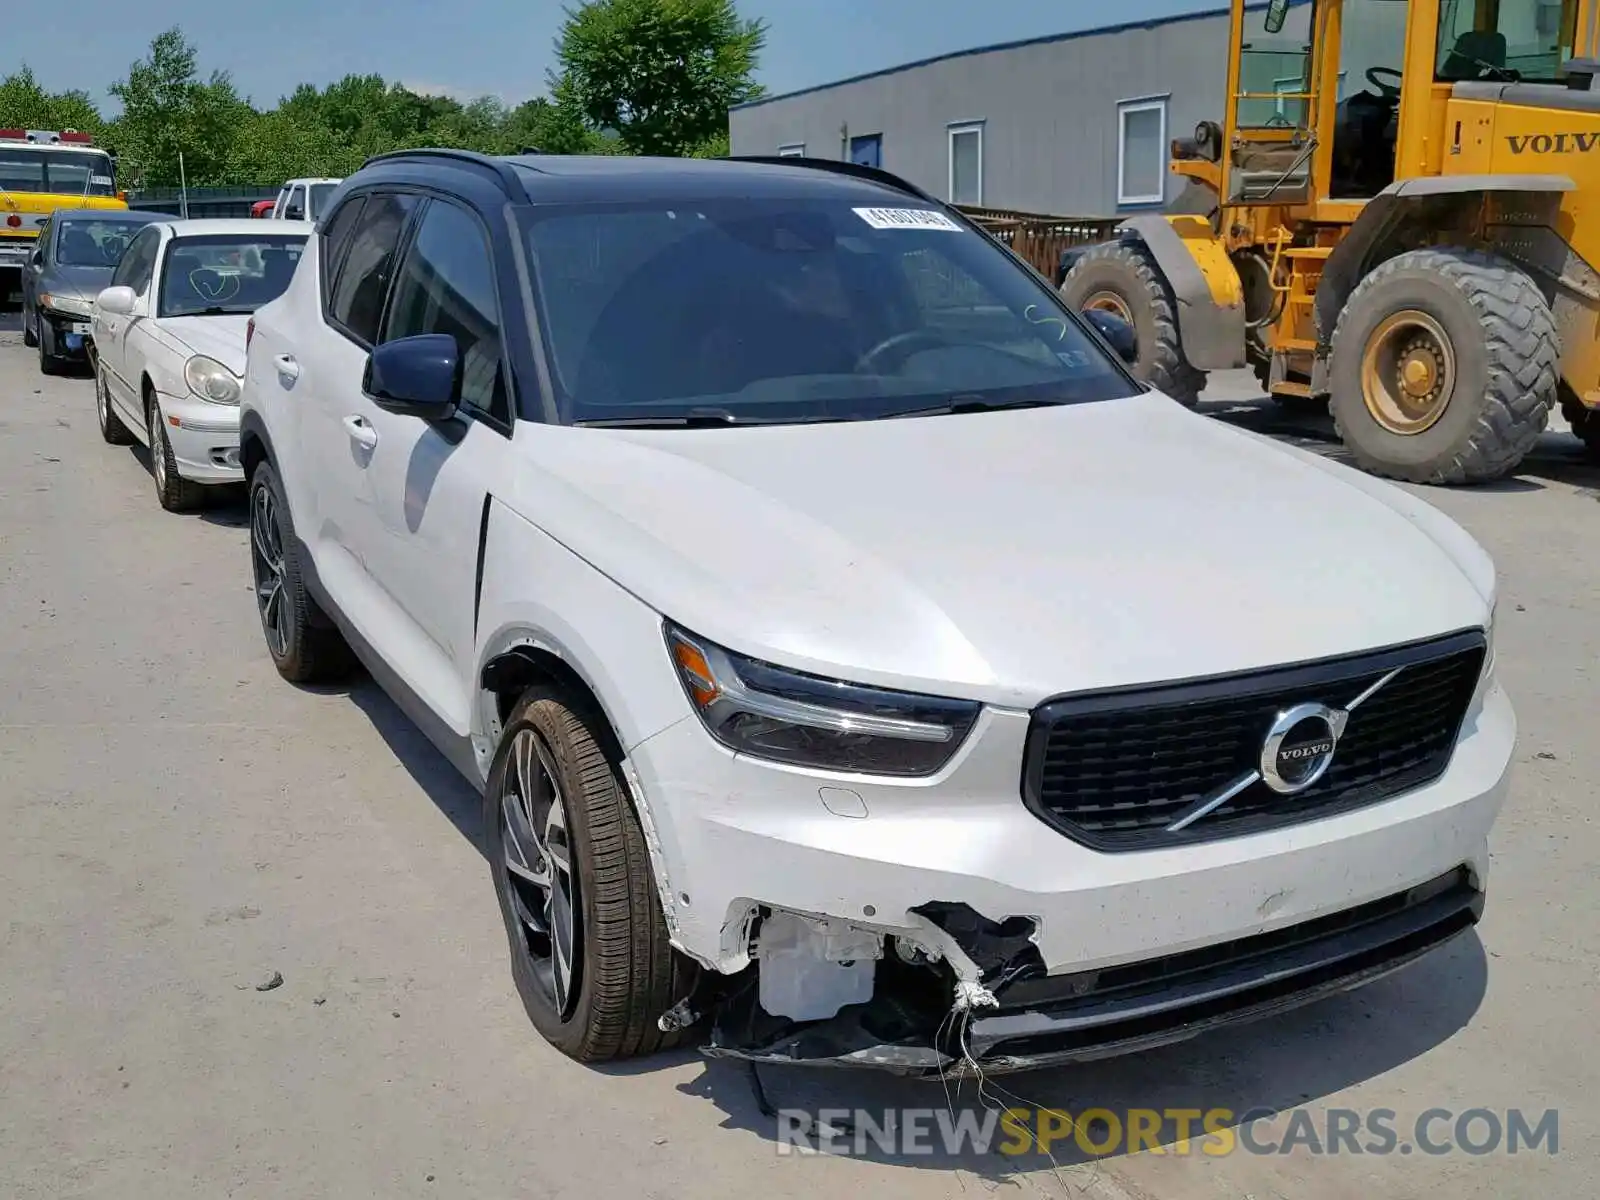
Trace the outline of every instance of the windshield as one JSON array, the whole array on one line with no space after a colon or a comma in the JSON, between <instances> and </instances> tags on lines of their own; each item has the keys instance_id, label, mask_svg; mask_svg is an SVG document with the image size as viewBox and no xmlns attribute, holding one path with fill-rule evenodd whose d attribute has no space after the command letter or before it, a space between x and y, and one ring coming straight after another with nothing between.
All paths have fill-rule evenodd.
<instances>
[{"instance_id":1,"label":"windshield","mask_svg":"<svg viewBox=\"0 0 1600 1200\"><path fill-rule=\"evenodd\" d=\"M0 189L53 194L86 195L112 195L114 181L111 160L108 154L98 151L68 150L16 147L0 147Z\"/></svg>"},{"instance_id":2,"label":"windshield","mask_svg":"<svg viewBox=\"0 0 1600 1200\"><path fill-rule=\"evenodd\" d=\"M331 183L309 185L309 206L306 214L307 218L313 221L320 218L324 211L327 200L338 185Z\"/></svg>"},{"instance_id":3,"label":"windshield","mask_svg":"<svg viewBox=\"0 0 1600 1200\"><path fill-rule=\"evenodd\" d=\"M307 240L304 235L269 235L257 236L218 234L175 238L168 246L162 274L158 316L249 314L284 293Z\"/></svg>"},{"instance_id":4,"label":"windshield","mask_svg":"<svg viewBox=\"0 0 1600 1200\"><path fill-rule=\"evenodd\" d=\"M540 311L565 421L673 421L699 416L755 422L870 419L946 406L1097 401L1134 394L1139 387L1057 301L1054 292L1009 258L990 238L925 207L867 209L842 199L720 199L669 204L541 207L520 212L541 295Z\"/></svg>"},{"instance_id":5,"label":"windshield","mask_svg":"<svg viewBox=\"0 0 1600 1200\"><path fill-rule=\"evenodd\" d=\"M114 269L128 243L145 223L126 220L105 220L74 218L60 222L56 245L55 261L60 265Z\"/></svg>"}]
</instances>

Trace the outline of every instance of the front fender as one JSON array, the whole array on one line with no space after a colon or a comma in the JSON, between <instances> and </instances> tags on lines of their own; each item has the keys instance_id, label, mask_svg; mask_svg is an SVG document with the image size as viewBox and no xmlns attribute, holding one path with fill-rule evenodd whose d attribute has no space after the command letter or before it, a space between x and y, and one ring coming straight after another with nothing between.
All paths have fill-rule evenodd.
<instances>
[{"instance_id":1,"label":"front fender","mask_svg":"<svg viewBox=\"0 0 1600 1200\"><path fill-rule=\"evenodd\" d=\"M1232 369L1246 365L1246 327L1243 288L1237 272L1206 217L1182 214L1168 215L1149 214L1129 218L1119 226L1119 233L1136 236L1152 253L1176 299L1179 339L1188 362L1198 370Z\"/></svg>"}]
</instances>

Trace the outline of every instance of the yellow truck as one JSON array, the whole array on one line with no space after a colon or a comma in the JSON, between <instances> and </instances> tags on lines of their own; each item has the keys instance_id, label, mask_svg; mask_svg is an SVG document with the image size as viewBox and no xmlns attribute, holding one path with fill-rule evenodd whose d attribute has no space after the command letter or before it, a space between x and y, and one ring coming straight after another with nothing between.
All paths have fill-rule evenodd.
<instances>
[{"instance_id":1,"label":"yellow truck","mask_svg":"<svg viewBox=\"0 0 1600 1200\"><path fill-rule=\"evenodd\" d=\"M1173 169L1193 184L1181 210L1124 220L1117 238L1078 254L1061 288L1074 307L1107 310L1137 326L1142 374L1182 403L1194 404L1208 371L1253 366L1268 393L1285 403L1327 403L1350 456L1369 472L1424 483L1485 483L1515 470L1558 406L1581 439L1600 452L1600 0L1232 0L1224 111L1173 145Z\"/></svg>"},{"instance_id":2,"label":"yellow truck","mask_svg":"<svg viewBox=\"0 0 1600 1200\"><path fill-rule=\"evenodd\" d=\"M104 149L95 146L90 135L72 131L52 131L0 128L0 302L20 286L22 269L33 251L40 230L52 213L61 208L127 209L125 196L117 190L114 158Z\"/></svg>"}]
</instances>

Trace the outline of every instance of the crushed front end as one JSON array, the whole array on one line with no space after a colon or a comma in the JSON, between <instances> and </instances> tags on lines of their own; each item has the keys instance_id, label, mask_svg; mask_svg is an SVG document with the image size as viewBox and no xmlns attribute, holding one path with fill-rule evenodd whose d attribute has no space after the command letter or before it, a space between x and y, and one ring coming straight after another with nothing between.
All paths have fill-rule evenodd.
<instances>
[{"instance_id":1,"label":"crushed front end","mask_svg":"<svg viewBox=\"0 0 1600 1200\"><path fill-rule=\"evenodd\" d=\"M927 776L895 779L807 770L716 747L696 721L683 721L636 746L629 755L674 945L705 968L706 987L663 1022L708 1021L707 1055L756 1061L870 1067L911 1074L1005 1071L1123 1054L1286 1009L1378 979L1471 929L1483 909L1488 835L1504 799L1516 724L1482 633L1467 633L1372 654L1238 676L1055 700L1029 712L984 706L950 759ZM1271 732L1303 708L1324 725ZM694 665L709 676L727 668L704 660Z\"/></svg>"}]
</instances>

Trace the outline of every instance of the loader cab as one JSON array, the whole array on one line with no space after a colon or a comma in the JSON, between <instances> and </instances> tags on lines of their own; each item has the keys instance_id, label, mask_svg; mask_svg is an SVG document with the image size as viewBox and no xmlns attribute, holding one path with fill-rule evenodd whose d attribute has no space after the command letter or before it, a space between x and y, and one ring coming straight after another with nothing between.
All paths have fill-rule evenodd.
<instances>
[{"instance_id":1,"label":"loader cab","mask_svg":"<svg viewBox=\"0 0 1600 1200\"><path fill-rule=\"evenodd\" d=\"M1233 0L1229 91L1233 98L1225 142L1224 195L1229 204L1293 206L1369 200L1397 179L1430 172L1429 141L1437 147L1437 110L1443 87L1466 82L1560 82L1574 50L1579 0L1271 0L1260 7Z\"/></svg>"}]
</instances>

